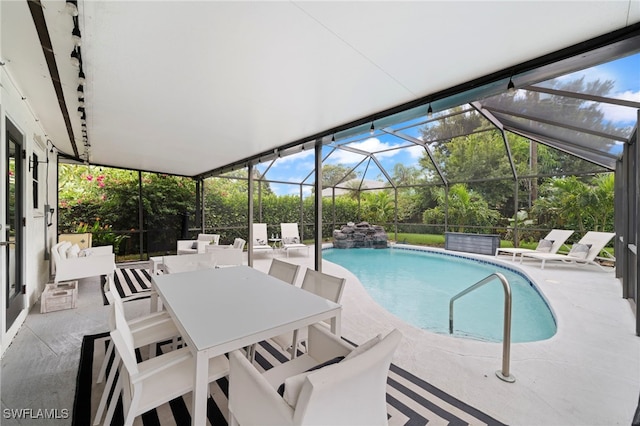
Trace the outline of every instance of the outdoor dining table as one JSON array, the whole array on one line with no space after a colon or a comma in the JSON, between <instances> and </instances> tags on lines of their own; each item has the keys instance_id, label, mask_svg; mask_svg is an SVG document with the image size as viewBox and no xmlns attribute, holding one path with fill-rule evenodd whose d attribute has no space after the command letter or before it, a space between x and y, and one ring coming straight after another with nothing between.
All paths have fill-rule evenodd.
<instances>
[{"instance_id":1,"label":"outdoor dining table","mask_svg":"<svg viewBox=\"0 0 640 426\"><path fill-rule=\"evenodd\" d=\"M158 275L152 276L152 282L163 304L174 320L183 338L194 355L195 362L192 419L192 425L205 425L208 393L208 363L209 359L281 334L293 331L330 318L332 333L340 335L341 306L248 266L237 266L228 268L199 270L175 274ZM294 332L294 348L297 343L297 333Z\"/></svg>"}]
</instances>

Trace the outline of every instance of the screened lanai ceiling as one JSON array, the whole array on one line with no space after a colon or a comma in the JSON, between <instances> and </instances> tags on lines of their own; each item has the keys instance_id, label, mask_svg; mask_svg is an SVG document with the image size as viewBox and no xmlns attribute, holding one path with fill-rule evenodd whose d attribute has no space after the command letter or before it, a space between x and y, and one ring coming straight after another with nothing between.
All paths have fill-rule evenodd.
<instances>
[{"instance_id":1,"label":"screened lanai ceiling","mask_svg":"<svg viewBox=\"0 0 640 426\"><path fill-rule=\"evenodd\" d=\"M479 115L490 125L551 145L607 168L613 165L636 122L623 126L602 126L562 114L560 99L581 99L607 108L638 109L638 97L577 90L560 85L563 76L622 58L633 58L640 48L640 5L637 1L565 2L436 2L291 2L77 1L78 16L68 14L65 1L14 1L2 1L2 63L57 151L95 164L201 177L245 164L247 159L268 165L268 155L283 157L296 145L321 139L329 150L362 158L362 174L369 176L375 168L383 170L384 151L406 144L407 151L424 149L421 134L410 132L411 122L429 126L427 112L430 106L435 118L448 116L455 106ZM394 136L394 146L366 147L368 130L373 123L375 136ZM75 25L81 33L81 45L75 48L71 36ZM510 79L518 90L513 96L505 94ZM76 52L80 67L71 64L70 52ZM289 178L310 181L306 173ZM79 85L80 70L85 77L84 87Z\"/></svg>"}]
</instances>

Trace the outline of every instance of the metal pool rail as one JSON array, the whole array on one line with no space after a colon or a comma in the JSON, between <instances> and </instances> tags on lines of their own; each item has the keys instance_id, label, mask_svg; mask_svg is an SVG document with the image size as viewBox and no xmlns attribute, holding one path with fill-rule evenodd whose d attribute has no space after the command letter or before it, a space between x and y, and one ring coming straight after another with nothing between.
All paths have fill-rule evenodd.
<instances>
[{"instance_id":1,"label":"metal pool rail","mask_svg":"<svg viewBox=\"0 0 640 426\"><path fill-rule=\"evenodd\" d=\"M453 334L453 304L455 300L492 281L497 278L501 281L504 291L504 321L503 344L503 351L502 370L496 371L497 377L504 381L511 383L515 382L515 377L509 373L510 353L511 327L512 295L510 286L505 276L501 273L495 272L457 294L450 299L449 306L449 333Z\"/></svg>"}]
</instances>

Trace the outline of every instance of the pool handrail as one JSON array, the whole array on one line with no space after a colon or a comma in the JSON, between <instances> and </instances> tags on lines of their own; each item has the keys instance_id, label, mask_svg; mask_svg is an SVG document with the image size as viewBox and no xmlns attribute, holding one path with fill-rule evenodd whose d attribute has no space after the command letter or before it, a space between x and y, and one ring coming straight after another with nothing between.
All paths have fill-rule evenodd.
<instances>
[{"instance_id":1,"label":"pool handrail","mask_svg":"<svg viewBox=\"0 0 640 426\"><path fill-rule=\"evenodd\" d=\"M496 375L503 381L511 383L515 382L515 377L509 373L510 353L511 327L512 295L510 285L508 281L504 275L498 272L494 272L481 280L455 295L450 299L449 306L449 333L453 335L453 304L455 300L492 281L497 278L501 281L505 295L504 314L503 345L503 351L502 370L496 371Z\"/></svg>"}]
</instances>

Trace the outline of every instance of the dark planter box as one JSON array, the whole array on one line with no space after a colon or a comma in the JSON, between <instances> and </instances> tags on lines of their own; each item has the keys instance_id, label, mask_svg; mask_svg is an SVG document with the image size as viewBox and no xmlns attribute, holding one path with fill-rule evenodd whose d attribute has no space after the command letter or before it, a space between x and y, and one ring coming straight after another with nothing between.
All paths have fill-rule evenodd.
<instances>
[{"instance_id":1,"label":"dark planter box","mask_svg":"<svg viewBox=\"0 0 640 426\"><path fill-rule=\"evenodd\" d=\"M500 236L493 234L471 234L451 232L445 232L445 249L450 250L474 253L481 254L494 255L497 249L500 245Z\"/></svg>"}]
</instances>

